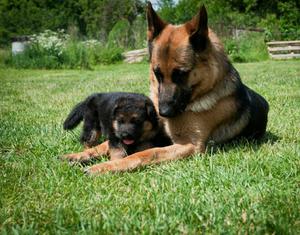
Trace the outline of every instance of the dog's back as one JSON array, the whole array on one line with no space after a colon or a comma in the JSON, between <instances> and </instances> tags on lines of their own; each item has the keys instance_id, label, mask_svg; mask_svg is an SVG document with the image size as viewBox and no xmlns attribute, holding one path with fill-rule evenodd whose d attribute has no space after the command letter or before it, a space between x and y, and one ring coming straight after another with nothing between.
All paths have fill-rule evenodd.
<instances>
[{"instance_id":1,"label":"dog's back","mask_svg":"<svg viewBox=\"0 0 300 235\"><path fill-rule=\"evenodd\" d=\"M248 124L244 127L239 136L244 137L251 139L260 139L265 134L267 125L268 117L269 105L267 101L260 95L254 91L249 88L245 86L246 93L248 97L248 102L247 106L249 110L250 115L249 116Z\"/></svg>"}]
</instances>

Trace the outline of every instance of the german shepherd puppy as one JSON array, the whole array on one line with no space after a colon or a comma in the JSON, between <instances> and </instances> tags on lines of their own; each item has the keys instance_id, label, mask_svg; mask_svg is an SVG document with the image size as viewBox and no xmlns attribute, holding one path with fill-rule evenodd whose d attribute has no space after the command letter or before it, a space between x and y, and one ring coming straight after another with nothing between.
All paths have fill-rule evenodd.
<instances>
[{"instance_id":1,"label":"german shepherd puppy","mask_svg":"<svg viewBox=\"0 0 300 235\"><path fill-rule=\"evenodd\" d=\"M93 94L75 106L66 119L64 123L64 129L69 130L74 128L82 121L84 122L81 137L81 141L86 147L90 148L83 152L78 154L69 154L62 157L72 161L86 161L99 155L110 155L111 160L119 159L133 153L154 147L163 147L171 144L170 138L166 135L162 125L160 124L153 104L150 99L143 95L132 93L120 93L101 93ZM101 134L109 140L95 148L91 148L96 145Z\"/></svg>"},{"instance_id":2,"label":"german shepherd puppy","mask_svg":"<svg viewBox=\"0 0 300 235\"><path fill-rule=\"evenodd\" d=\"M222 44L212 30L208 28L208 20L206 8L202 6L197 16L184 24L177 26L169 24L161 19L153 9L151 3L148 3L147 13L148 27L148 40L150 59L150 96L165 125L166 130L174 144L163 148L154 148L133 154L121 160L99 164L87 169L88 174L97 174L107 172L124 171L145 165L183 158L199 153L205 153L206 143L211 140L219 143L243 136L250 139L259 139L265 134L269 107L265 99L242 83L239 74L230 62L224 51Z\"/></svg>"}]
</instances>

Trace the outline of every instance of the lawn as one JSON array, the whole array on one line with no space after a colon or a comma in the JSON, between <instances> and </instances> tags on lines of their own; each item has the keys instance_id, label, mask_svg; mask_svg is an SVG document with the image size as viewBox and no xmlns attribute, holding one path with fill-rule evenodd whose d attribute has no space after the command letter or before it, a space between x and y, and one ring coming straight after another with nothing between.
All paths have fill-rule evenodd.
<instances>
[{"instance_id":1,"label":"lawn","mask_svg":"<svg viewBox=\"0 0 300 235\"><path fill-rule=\"evenodd\" d=\"M300 234L300 60L296 61L270 61L235 65L245 83L267 98L270 104L269 122L266 136L260 144L241 141L221 146L209 146L205 155L174 162L151 166L131 172L102 175L98 177L89 177L83 174L81 165L71 166L59 160L56 156L83 149L78 142L80 130L66 132L62 130L62 123L72 106L92 92L125 91L148 93L148 64L102 66L93 71L69 70L26 70L0 69L0 216L0 234L167 234L197 234L201 233L216 234L266 234Z\"/></svg>"}]
</instances>

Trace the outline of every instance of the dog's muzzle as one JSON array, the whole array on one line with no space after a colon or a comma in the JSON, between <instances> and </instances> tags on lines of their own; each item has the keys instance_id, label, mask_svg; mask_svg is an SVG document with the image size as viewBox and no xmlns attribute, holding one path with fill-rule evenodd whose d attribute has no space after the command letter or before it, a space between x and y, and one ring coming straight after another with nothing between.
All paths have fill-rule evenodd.
<instances>
[{"instance_id":1,"label":"dog's muzzle","mask_svg":"<svg viewBox=\"0 0 300 235\"><path fill-rule=\"evenodd\" d=\"M161 91L159 95L159 112L160 116L165 117L170 117L168 118L174 117L178 115L184 111L190 99L191 95L191 90L189 89L182 89L178 88L173 90L173 92L165 92ZM169 91L166 88L165 91Z\"/></svg>"},{"instance_id":2,"label":"dog's muzzle","mask_svg":"<svg viewBox=\"0 0 300 235\"><path fill-rule=\"evenodd\" d=\"M175 105L173 104L163 103L159 103L159 112L160 116L167 117L172 117L176 116L177 112L176 111Z\"/></svg>"}]
</instances>

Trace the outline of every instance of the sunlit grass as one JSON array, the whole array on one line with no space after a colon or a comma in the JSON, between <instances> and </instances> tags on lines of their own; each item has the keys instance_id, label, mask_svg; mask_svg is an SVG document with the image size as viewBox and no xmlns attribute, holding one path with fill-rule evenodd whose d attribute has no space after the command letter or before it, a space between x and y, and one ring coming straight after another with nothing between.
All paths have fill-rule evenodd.
<instances>
[{"instance_id":1,"label":"sunlit grass","mask_svg":"<svg viewBox=\"0 0 300 235\"><path fill-rule=\"evenodd\" d=\"M43 70L22 70L0 69L0 154L0 228L2 233L27 234L40 233L61 234L137 234L164 233L197 234L201 233L224 234L246 233L251 234L300 234L300 178L299 174L300 164L300 61L267 62L238 64L236 66L246 84L266 97L270 104L270 111L267 135L261 143L236 142L222 146L209 146L206 156L196 156L185 160L150 166L136 171L119 174L109 174L93 178L83 175L80 166L71 166L58 160L57 156L82 149L78 141L80 131L66 132L62 131L62 123L71 108L75 104L93 92L130 91L148 94L148 64L100 66L96 71L64 70L51 71Z\"/></svg>"}]
</instances>

